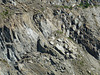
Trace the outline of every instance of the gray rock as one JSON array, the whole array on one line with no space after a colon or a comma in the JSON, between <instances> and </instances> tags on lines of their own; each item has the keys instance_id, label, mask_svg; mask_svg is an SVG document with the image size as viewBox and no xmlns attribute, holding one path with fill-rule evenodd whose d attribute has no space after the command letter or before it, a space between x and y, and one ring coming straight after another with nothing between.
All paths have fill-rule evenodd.
<instances>
[{"instance_id":1,"label":"gray rock","mask_svg":"<svg viewBox=\"0 0 100 75\"><path fill-rule=\"evenodd\" d=\"M60 39L57 39L58 42L62 42L63 40L59 38Z\"/></svg>"},{"instance_id":2,"label":"gray rock","mask_svg":"<svg viewBox=\"0 0 100 75\"><path fill-rule=\"evenodd\" d=\"M5 75L1 72L3 71L0 71L0 75Z\"/></svg>"},{"instance_id":3,"label":"gray rock","mask_svg":"<svg viewBox=\"0 0 100 75\"><path fill-rule=\"evenodd\" d=\"M53 36L52 35L51 40L55 40L55 37Z\"/></svg>"},{"instance_id":4,"label":"gray rock","mask_svg":"<svg viewBox=\"0 0 100 75\"><path fill-rule=\"evenodd\" d=\"M26 32L30 39L35 39L33 40L37 41L39 36L35 31L30 28L26 28Z\"/></svg>"},{"instance_id":5,"label":"gray rock","mask_svg":"<svg viewBox=\"0 0 100 75\"><path fill-rule=\"evenodd\" d=\"M87 75L86 69L92 70L91 65L95 68L94 72L98 73L98 75L100 75L99 68L100 70L100 64L97 58L100 59L99 45L100 45L100 16L100 9L98 6L96 7L93 6L93 8L89 7L84 9L80 7L74 6L80 4L80 0L29 0L16 0L17 6L15 3L14 5L15 0L2 0L1 2L3 1L2 5L0 5L0 34L0 71L1 75L79 75L84 74L82 75ZM57 29L63 31L63 34L56 34ZM81 61L85 61L86 65L82 66ZM71 6L73 7L70 11L69 7ZM69 36L74 39L68 39ZM76 59L77 56L77 60L69 60L72 59ZM8 10L8 13L5 11ZM77 43L74 41L78 41ZM19 12L17 13L14 12Z\"/></svg>"},{"instance_id":6,"label":"gray rock","mask_svg":"<svg viewBox=\"0 0 100 75\"><path fill-rule=\"evenodd\" d=\"M2 3L2 0L0 0L0 3Z\"/></svg>"},{"instance_id":7,"label":"gray rock","mask_svg":"<svg viewBox=\"0 0 100 75\"><path fill-rule=\"evenodd\" d=\"M57 44L56 45L57 50L63 54L65 54L65 50L64 49L61 45Z\"/></svg>"},{"instance_id":8,"label":"gray rock","mask_svg":"<svg viewBox=\"0 0 100 75\"><path fill-rule=\"evenodd\" d=\"M54 42L52 41L48 42L52 45L54 45Z\"/></svg>"},{"instance_id":9,"label":"gray rock","mask_svg":"<svg viewBox=\"0 0 100 75\"><path fill-rule=\"evenodd\" d=\"M76 29L76 25L74 25L73 28L74 32Z\"/></svg>"},{"instance_id":10,"label":"gray rock","mask_svg":"<svg viewBox=\"0 0 100 75\"><path fill-rule=\"evenodd\" d=\"M50 21L48 20L44 21L46 20L42 20L40 23L40 27L42 31L42 32L46 38L47 37L51 34L51 33L55 31L56 29Z\"/></svg>"},{"instance_id":11,"label":"gray rock","mask_svg":"<svg viewBox=\"0 0 100 75\"><path fill-rule=\"evenodd\" d=\"M75 25L79 24L78 23L78 18L75 18Z\"/></svg>"},{"instance_id":12,"label":"gray rock","mask_svg":"<svg viewBox=\"0 0 100 75\"><path fill-rule=\"evenodd\" d=\"M69 37L70 32L71 31L67 30L66 35L66 37Z\"/></svg>"},{"instance_id":13,"label":"gray rock","mask_svg":"<svg viewBox=\"0 0 100 75\"><path fill-rule=\"evenodd\" d=\"M18 2L23 3L31 2L31 0L17 0Z\"/></svg>"},{"instance_id":14,"label":"gray rock","mask_svg":"<svg viewBox=\"0 0 100 75\"><path fill-rule=\"evenodd\" d=\"M79 22L78 27L79 25L79 29L82 25L82 22Z\"/></svg>"},{"instance_id":15,"label":"gray rock","mask_svg":"<svg viewBox=\"0 0 100 75\"><path fill-rule=\"evenodd\" d=\"M65 49L68 49L68 45L66 44L64 45Z\"/></svg>"},{"instance_id":16,"label":"gray rock","mask_svg":"<svg viewBox=\"0 0 100 75\"><path fill-rule=\"evenodd\" d=\"M70 58L76 59L76 56L75 55L71 53L69 56L70 56Z\"/></svg>"},{"instance_id":17,"label":"gray rock","mask_svg":"<svg viewBox=\"0 0 100 75\"><path fill-rule=\"evenodd\" d=\"M78 35L80 35L80 30L77 31Z\"/></svg>"},{"instance_id":18,"label":"gray rock","mask_svg":"<svg viewBox=\"0 0 100 75\"><path fill-rule=\"evenodd\" d=\"M73 16L73 13L70 12L69 15L70 17Z\"/></svg>"},{"instance_id":19,"label":"gray rock","mask_svg":"<svg viewBox=\"0 0 100 75\"><path fill-rule=\"evenodd\" d=\"M33 63L33 61L31 60L29 60L28 63Z\"/></svg>"},{"instance_id":20,"label":"gray rock","mask_svg":"<svg viewBox=\"0 0 100 75\"><path fill-rule=\"evenodd\" d=\"M12 5L16 6L17 5L15 1L11 0L9 0Z\"/></svg>"},{"instance_id":21,"label":"gray rock","mask_svg":"<svg viewBox=\"0 0 100 75\"><path fill-rule=\"evenodd\" d=\"M64 56L66 56L66 59L68 59L70 54L68 53Z\"/></svg>"}]
</instances>

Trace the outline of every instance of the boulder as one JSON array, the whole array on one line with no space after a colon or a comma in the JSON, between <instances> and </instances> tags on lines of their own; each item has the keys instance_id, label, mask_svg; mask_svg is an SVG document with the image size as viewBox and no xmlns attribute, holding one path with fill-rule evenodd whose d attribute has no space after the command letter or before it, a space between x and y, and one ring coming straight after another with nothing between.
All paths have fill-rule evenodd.
<instances>
[{"instance_id":1,"label":"boulder","mask_svg":"<svg viewBox=\"0 0 100 75\"><path fill-rule=\"evenodd\" d=\"M33 63L33 61L31 60L29 60L28 63Z\"/></svg>"},{"instance_id":2,"label":"boulder","mask_svg":"<svg viewBox=\"0 0 100 75\"><path fill-rule=\"evenodd\" d=\"M74 32L76 29L76 25L74 25L73 28Z\"/></svg>"},{"instance_id":3,"label":"boulder","mask_svg":"<svg viewBox=\"0 0 100 75\"><path fill-rule=\"evenodd\" d=\"M75 18L75 23L77 26L78 22L78 18Z\"/></svg>"},{"instance_id":4,"label":"boulder","mask_svg":"<svg viewBox=\"0 0 100 75\"><path fill-rule=\"evenodd\" d=\"M68 45L66 43L64 46L65 49L68 49Z\"/></svg>"},{"instance_id":5,"label":"boulder","mask_svg":"<svg viewBox=\"0 0 100 75\"><path fill-rule=\"evenodd\" d=\"M79 22L78 27L80 28L82 26L82 22Z\"/></svg>"},{"instance_id":6,"label":"boulder","mask_svg":"<svg viewBox=\"0 0 100 75\"><path fill-rule=\"evenodd\" d=\"M56 48L61 54L65 54L65 50L64 49L61 45L57 44L56 43Z\"/></svg>"},{"instance_id":7,"label":"boulder","mask_svg":"<svg viewBox=\"0 0 100 75\"><path fill-rule=\"evenodd\" d=\"M62 39L58 38L60 39L57 39L58 42L62 42Z\"/></svg>"},{"instance_id":8,"label":"boulder","mask_svg":"<svg viewBox=\"0 0 100 75\"><path fill-rule=\"evenodd\" d=\"M80 35L80 30L77 31L78 35Z\"/></svg>"},{"instance_id":9,"label":"boulder","mask_svg":"<svg viewBox=\"0 0 100 75\"><path fill-rule=\"evenodd\" d=\"M55 43L52 41L48 42L52 45Z\"/></svg>"},{"instance_id":10,"label":"boulder","mask_svg":"<svg viewBox=\"0 0 100 75\"><path fill-rule=\"evenodd\" d=\"M52 35L51 40L55 40L55 37L53 36Z\"/></svg>"},{"instance_id":11,"label":"boulder","mask_svg":"<svg viewBox=\"0 0 100 75\"><path fill-rule=\"evenodd\" d=\"M75 55L71 53L69 56L70 56L70 58L76 59L76 56Z\"/></svg>"},{"instance_id":12,"label":"boulder","mask_svg":"<svg viewBox=\"0 0 100 75\"><path fill-rule=\"evenodd\" d=\"M67 30L66 35L66 37L69 37L70 32L71 31Z\"/></svg>"},{"instance_id":13,"label":"boulder","mask_svg":"<svg viewBox=\"0 0 100 75\"><path fill-rule=\"evenodd\" d=\"M68 59L69 58L69 54L68 52L65 56L65 59Z\"/></svg>"}]
</instances>

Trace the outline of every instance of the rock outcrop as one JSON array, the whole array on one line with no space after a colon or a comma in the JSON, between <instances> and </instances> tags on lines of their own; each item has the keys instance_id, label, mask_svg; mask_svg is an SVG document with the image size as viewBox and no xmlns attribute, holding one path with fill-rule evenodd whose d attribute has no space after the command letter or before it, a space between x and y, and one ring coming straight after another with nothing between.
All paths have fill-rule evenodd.
<instances>
[{"instance_id":1,"label":"rock outcrop","mask_svg":"<svg viewBox=\"0 0 100 75\"><path fill-rule=\"evenodd\" d=\"M100 8L97 4L98 1L90 0L3 0L1 1L0 2L0 75L100 75L100 30Z\"/></svg>"}]
</instances>

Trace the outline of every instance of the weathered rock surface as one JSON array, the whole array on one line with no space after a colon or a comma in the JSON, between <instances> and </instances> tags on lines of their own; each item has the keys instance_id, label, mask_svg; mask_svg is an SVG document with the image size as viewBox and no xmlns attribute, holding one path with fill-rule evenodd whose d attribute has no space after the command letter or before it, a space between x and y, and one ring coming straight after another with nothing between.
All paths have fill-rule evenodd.
<instances>
[{"instance_id":1,"label":"weathered rock surface","mask_svg":"<svg viewBox=\"0 0 100 75\"><path fill-rule=\"evenodd\" d=\"M98 2L93 2L93 0L41 0L1 0L0 3L0 75L100 75L100 23L100 7L98 6L93 6ZM92 5L83 9L84 8L80 6L80 3L87 3L87 2Z\"/></svg>"}]
</instances>

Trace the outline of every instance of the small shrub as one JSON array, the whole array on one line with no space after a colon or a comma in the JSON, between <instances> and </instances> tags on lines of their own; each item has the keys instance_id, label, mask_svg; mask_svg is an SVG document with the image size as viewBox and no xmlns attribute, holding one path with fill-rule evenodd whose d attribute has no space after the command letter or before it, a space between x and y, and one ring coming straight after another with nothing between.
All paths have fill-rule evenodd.
<instances>
[{"instance_id":1,"label":"small shrub","mask_svg":"<svg viewBox=\"0 0 100 75\"><path fill-rule=\"evenodd\" d=\"M80 61L80 65L83 66L84 66L84 61Z\"/></svg>"},{"instance_id":2,"label":"small shrub","mask_svg":"<svg viewBox=\"0 0 100 75\"><path fill-rule=\"evenodd\" d=\"M1 11L0 16L1 14L3 18L7 18L6 17L8 14L8 10L6 10L2 12Z\"/></svg>"},{"instance_id":3,"label":"small shrub","mask_svg":"<svg viewBox=\"0 0 100 75\"><path fill-rule=\"evenodd\" d=\"M86 8L88 8L90 5L87 1L84 3L81 2L79 5L79 7Z\"/></svg>"},{"instance_id":4,"label":"small shrub","mask_svg":"<svg viewBox=\"0 0 100 75\"><path fill-rule=\"evenodd\" d=\"M66 37L70 40L74 40L70 37Z\"/></svg>"},{"instance_id":5,"label":"small shrub","mask_svg":"<svg viewBox=\"0 0 100 75\"><path fill-rule=\"evenodd\" d=\"M64 32L57 30L56 33L58 34L62 34Z\"/></svg>"},{"instance_id":6,"label":"small shrub","mask_svg":"<svg viewBox=\"0 0 100 75\"><path fill-rule=\"evenodd\" d=\"M71 11L73 7L71 6L69 8Z\"/></svg>"},{"instance_id":7,"label":"small shrub","mask_svg":"<svg viewBox=\"0 0 100 75\"><path fill-rule=\"evenodd\" d=\"M87 1L84 5L85 8L88 8L90 5Z\"/></svg>"},{"instance_id":8,"label":"small shrub","mask_svg":"<svg viewBox=\"0 0 100 75\"><path fill-rule=\"evenodd\" d=\"M65 8L70 8L67 6L62 6Z\"/></svg>"},{"instance_id":9,"label":"small shrub","mask_svg":"<svg viewBox=\"0 0 100 75\"><path fill-rule=\"evenodd\" d=\"M6 18L9 17L14 14L14 10L12 10L7 7L5 8L4 9L0 14L2 17L2 18Z\"/></svg>"},{"instance_id":10,"label":"small shrub","mask_svg":"<svg viewBox=\"0 0 100 75\"><path fill-rule=\"evenodd\" d=\"M0 59L1 62L6 63L8 62L4 59Z\"/></svg>"},{"instance_id":11,"label":"small shrub","mask_svg":"<svg viewBox=\"0 0 100 75\"><path fill-rule=\"evenodd\" d=\"M4 11L1 13L6 16L8 15L8 10Z\"/></svg>"}]
</instances>

